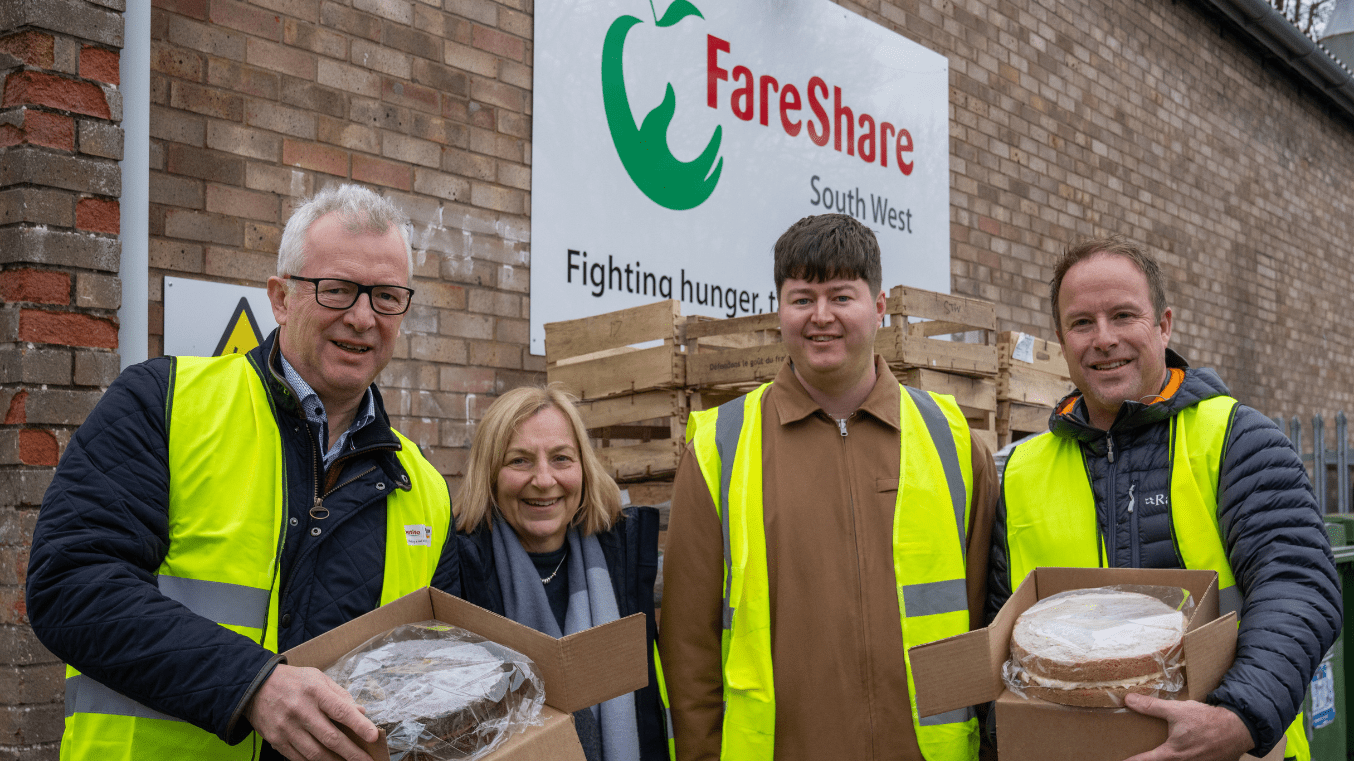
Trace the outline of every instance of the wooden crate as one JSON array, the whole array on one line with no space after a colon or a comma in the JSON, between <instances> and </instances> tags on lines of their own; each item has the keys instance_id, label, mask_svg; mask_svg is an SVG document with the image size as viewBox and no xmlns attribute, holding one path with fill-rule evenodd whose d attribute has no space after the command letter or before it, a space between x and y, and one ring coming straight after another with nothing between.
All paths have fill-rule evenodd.
<instances>
[{"instance_id":1,"label":"wooden crate","mask_svg":"<svg viewBox=\"0 0 1354 761\"><path fill-rule=\"evenodd\" d=\"M978 378L922 368L909 368L895 372L901 384L926 391L950 395L955 399L968 422L974 437L983 440L994 452L998 441L997 420L996 378Z\"/></svg>"},{"instance_id":2,"label":"wooden crate","mask_svg":"<svg viewBox=\"0 0 1354 761\"><path fill-rule=\"evenodd\" d=\"M898 285L892 289L887 301L887 312L890 316L890 325L881 329L876 338L875 349L896 371L909 368L924 368L977 377L992 377L998 374L997 349L986 342L996 327L995 304L978 299L931 292ZM968 343L939 337L981 331L983 343Z\"/></svg>"},{"instance_id":3,"label":"wooden crate","mask_svg":"<svg viewBox=\"0 0 1354 761\"><path fill-rule=\"evenodd\" d=\"M546 324L547 380L561 384L580 399L597 399L655 389L684 388L686 361L680 338L682 322L679 302L674 299L581 319ZM641 347L657 341L662 345Z\"/></svg>"},{"instance_id":4,"label":"wooden crate","mask_svg":"<svg viewBox=\"0 0 1354 761\"><path fill-rule=\"evenodd\" d=\"M686 421L689 410L688 392L680 389L660 389L580 402L578 406L599 459L606 470L616 481L623 483L672 477L682 454Z\"/></svg>"},{"instance_id":5,"label":"wooden crate","mask_svg":"<svg viewBox=\"0 0 1354 761\"><path fill-rule=\"evenodd\" d=\"M1009 401L999 401L996 418L998 445L1003 447L1030 434L1046 431L1052 408Z\"/></svg>"},{"instance_id":6,"label":"wooden crate","mask_svg":"<svg viewBox=\"0 0 1354 761\"><path fill-rule=\"evenodd\" d=\"M998 337L997 347L1000 367L998 378L998 396L999 400L1051 408L1074 388L1059 344L1016 332L1003 332ZM1026 341L1025 351L1016 352L1022 339ZM1018 354L1030 360L1017 359Z\"/></svg>"},{"instance_id":7,"label":"wooden crate","mask_svg":"<svg viewBox=\"0 0 1354 761\"><path fill-rule=\"evenodd\" d=\"M719 389L744 391L773 379L784 362L786 354L780 335L779 314L768 313L730 319L717 319L695 316L687 318L684 329L688 385L695 389ZM716 402L698 408L703 409L715 406Z\"/></svg>"},{"instance_id":8,"label":"wooden crate","mask_svg":"<svg viewBox=\"0 0 1354 761\"><path fill-rule=\"evenodd\" d=\"M1068 393L1074 389L1060 345L1056 342L1037 338L1018 332L1004 332L998 335L997 344L999 360L997 428L999 444L1004 446L1027 435L1047 430L1048 420L1054 406Z\"/></svg>"}]
</instances>

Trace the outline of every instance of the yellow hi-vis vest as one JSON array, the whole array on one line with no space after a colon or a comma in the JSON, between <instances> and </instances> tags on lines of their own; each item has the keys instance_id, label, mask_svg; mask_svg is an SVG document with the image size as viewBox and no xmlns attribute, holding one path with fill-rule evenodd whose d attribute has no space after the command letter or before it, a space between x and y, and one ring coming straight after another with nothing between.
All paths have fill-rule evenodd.
<instances>
[{"instance_id":1,"label":"yellow hi-vis vest","mask_svg":"<svg viewBox=\"0 0 1354 761\"><path fill-rule=\"evenodd\" d=\"M168 551L157 572L161 594L276 653L280 558L289 512L282 445L271 397L247 354L214 358L178 357L171 373L166 415L169 472ZM65 727L59 757L100 761L154 761L177 758L210 761L250 758L258 753L257 733L231 747L209 732L146 707L67 666ZM395 483L376 485L388 492L382 605L430 584L451 524L447 482L418 452L416 445L397 434L403 447L396 455L412 482L402 489ZM408 542L405 528L423 528L429 544Z\"/></svg>"},{"instance_id":2,"label":"yellow hi-vis vest","mask_svg":"<svg viewBox=\"0 0 1354 761\"><path fill-rule=\"evenodd\" d=\"M1100 567L1108 556L1105 539L1098 526L1094 496L1079 443L1046 432L1014 449L1008 461L1002 487L1006 510L1006 534L1010 572L1009 588L1013 590L1037 566L1074 567ZM1171 418L1170 491L1172 534L1186 568L1214 570L1218 575L1220 613L1240 613L1244 601L1227 557L1217 520L1217 486L1232 414L1237 400L1219 395L1187 408ZM1300 714L1287 731L1286 757L1310 761L1310 752Z\"/></svg>"},{"instance_id":3,"label":"yellow hi-vis vest","mask_svg":"<svg viewBox=\"0 0 1354 761\"><path fill-rule=\"evenodd\" d=\"M967 423L952 398L900 386L902 431L899 484L893 528L893 558L911 700L911 717L923 756L929 761L965 761L978 758L978 724L971 707L925 718L918 716L908 648L968 631L965 548L972 495L971 441ZM769 761L774 757L775 695L770 634L771 618L762 485L762 398L769 383L740 398L690 417L687 435L721 518L725 564L721 649L724 701L721 758L733 761Z\"/></svg>"}]
</instances>

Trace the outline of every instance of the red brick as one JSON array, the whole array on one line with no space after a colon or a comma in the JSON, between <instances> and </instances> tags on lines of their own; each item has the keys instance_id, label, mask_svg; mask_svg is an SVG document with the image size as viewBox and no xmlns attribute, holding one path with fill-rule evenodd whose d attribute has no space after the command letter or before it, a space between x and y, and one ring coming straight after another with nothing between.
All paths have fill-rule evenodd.
<instances>
[{"instance_id":1,"label":"red brick","mask_svg":"<svg viewBox=\"0 0 1354 761\"><path fill-rule=\"evenodd\" d=\"M27 429L19 431L19 457L22 464L38 466L57 466L58 450L56 438L50 431L35 429Z\"/></svg>"},{"instance_id":2,"label":"red brick","mask_svg":"<svg viewBox=\"0 0 1354 761\"><path fill-rule=\"evenodd\" d=\"M439 93L434 89L387 77L382 79L382 100L436 114L440 112L440 102Z\"/></svg>"},{"instance_id":3,"label":"red brick","mask_svg":"<svg viewBox=\"0 0 1354 761\"><path fill-rule=\"evenodd\" d=\"M352 156L352 180L402 189L407 191L412 189L412 168L405 164L387 161L358 154Z\"/></svg>"},{"instance_id":4,"label":"red brick","mask_svg":"<svg viewBox=\"0 0 1354 761\"><path fill-rule=\"evenodd\" d=\"M77 313L23 309L20 315L19 337L21 341L62 345L116 349L118 345L118 328L114 321Z\"/></svg>"},{"instance_id":5,"label":"red brick","mask_svg":"<svg viewBox=\"0 0 1354 761\"><path fill-rule=\"evenodd\" d=\"M473 28L472 37L472 43L473 47L519 62L523 61L525 53L525 44L523 40L496 30L477 25Z\"/></svg>"},{"instance_id":6,"label":"red brick","mask_svg":"<svg viewBox=\"0 0 1354 761\"><path fill-rule=\"evenodd\" d=\"M201 20L206 20L208 16L208 5L207 0L152 0L152 6L173 12L182 15Z\"/></svg>"},{"instance_id":7,"label":"red brick","mask_svg":"<svg viewBox=\"0 0 1354 761\"><path fill-rule=\"evenodd\" d=\"M26 269L0 272L0 298L7 302L25 302L64 305L70 302L70 275L66 272Z\"/></svg>"},{"instance_id":8,"label":"red brick","mask_svg":"<svg viewBox=\"0 0 1354 761\"><path fill-rule=\"evenodd\" d=\"M281 17L262 9L231 0L212 0L209 15L209 19L212 23L276 41L280 40L283 26Z\"/></svg>"},{"instance_id":9,"label":"red brick","mask_svg":"<svg viewBox=\"0 0 1354 761\"><path fill-rule=\"evenodd\" d=\"M88 79L92 79L115 85L119 85L119 52L88 45L81 48L79 69L80 75Z\"/></svg>"},{"instance_id":10,"label":"red brick","mask_svg":"<svg viewBox=\"0 0 1354 761\"><path fill-rule=\"evenodd\" d=\"M30 30L16 34L0 39L0 52L6 52L21 60L28 65L43 68L52 68L54 64L54 41L53 36Z\"/></svg>"},{"instance_id":11,"label":"red brick","mask_svg":"<svg viewBox=\"0 0 1354 761\"><path fill-rule=\"evenodd\" d=\"M284 139L282 163L289 166L296 166L343 177L348 176L349 153L343 150L313 143Z\"/></svg>"},{"instance_id":12,"label":"red brick","mask_svg":"<svg viewBox=\"0 0 1354 761\"><path fill-rule=\"evenodd\" d=\"M26 400L29 393L25 390L19 390L11 399L3 423L7 425L21 425L26 423Z\"/></svg>"},{"instance_id":13,"label":"red brick","mask_svg":"<svg viewBox=\"0 0 1354 761\"><path fill-rule=\"evenodd\" d=\"M75 112L106 119L112 118L102 89L91 83L72 80L45 72L21 71L10 75L6 80L2 105L6 106L23 105L43 105L62 110Z\"/></svg>"},{"instance_id":14,"label":"red brick","mask_svg":"<svg viewBox=\"0 0 1354 761\"><path fill-rule=\"evenodd\" d=\"M978 222L978 226L980 230L991 235L997 236L1001 236L1001 225L998 221L986 216L980 216Z\"/></svg>"},{"instance_id":15,"label":"red brick","mask_svg":"<svg viewBox=\"0 0 1354 761\"><path fill-rule=\"evenodd\" d=\"M76 228L84 230L114 234L118 234L120 230L120 211L119 202L113 199L83 198L77 203L76 212Z\"/></svg>"},{"instance_id":16,"label":"red brick","mask_svg":"<svg viewBox=\"0 0 1354 761\"><path fill-rule=\"evenodd\" d=\"M68 116L30 109L22 109L22 126L7 124L0 126L0 147L6 147L22 144L31 144L68 151L74 151L74 120Z\"/></svg>"}]
</instances>

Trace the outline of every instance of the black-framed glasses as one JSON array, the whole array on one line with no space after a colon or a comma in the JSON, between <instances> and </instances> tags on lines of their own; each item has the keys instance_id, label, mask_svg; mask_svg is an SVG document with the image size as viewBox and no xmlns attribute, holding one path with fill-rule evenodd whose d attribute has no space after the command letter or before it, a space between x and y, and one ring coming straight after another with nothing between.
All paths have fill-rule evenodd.
<instances>
[{"instance_id":1,"label":"black-framed glasses","mask_svg":"<svg viewBox=\"0 0 1354 761\"><path fill-rule=\"evenodd\" d=\"M289 279L307 282L315 285L315 297L318 304L331 309L344 310L351 308L364 292L368 295L373 310L381 314L394 316L404 314L410 307L414 290L403 286L377 284L373 285L363 285L347 280L331 278L311 278L288 274Z\"/></svg>"}]
</instances>

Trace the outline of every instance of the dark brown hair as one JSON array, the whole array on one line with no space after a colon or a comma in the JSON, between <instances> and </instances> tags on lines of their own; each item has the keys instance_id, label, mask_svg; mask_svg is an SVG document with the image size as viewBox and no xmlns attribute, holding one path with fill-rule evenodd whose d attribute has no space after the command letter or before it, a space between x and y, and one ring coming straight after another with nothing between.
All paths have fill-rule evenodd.
<instances>
[{"instance_id":1,"label":"dark brown hair","mask_svg":"<svg viewBox=\"0 0 1354 761\"><path fill-rule=\"evenodd\" d=\"M880 249L873 231L847 214L823 214L802 218L787 229L776 242L774 248L774 283L779 294L786 279L794 278L819 283L838 278L851 280L862 279L866 281L873 297L880 292L882 281Z\"/></svg>"},{"instance_id":2,"label":"dark brown hair","mask_svg":"<svg viewBox=\"0 0 1354 761\"><path fill-rule=\"evenodd\" d=\"M1124 257L1132 262L1145 276L1156 319L1159 323L1167 307L1162 271L1156 260L1122 236L1112 235L1104 238L1083 239L1064 251L1055 266L1055 272L1050 284L1050 291L1055 331L1061 336L1059 292L1066 274L1073 266L1098 254L1105 254Z\"/></svg>"}]
</instances>

